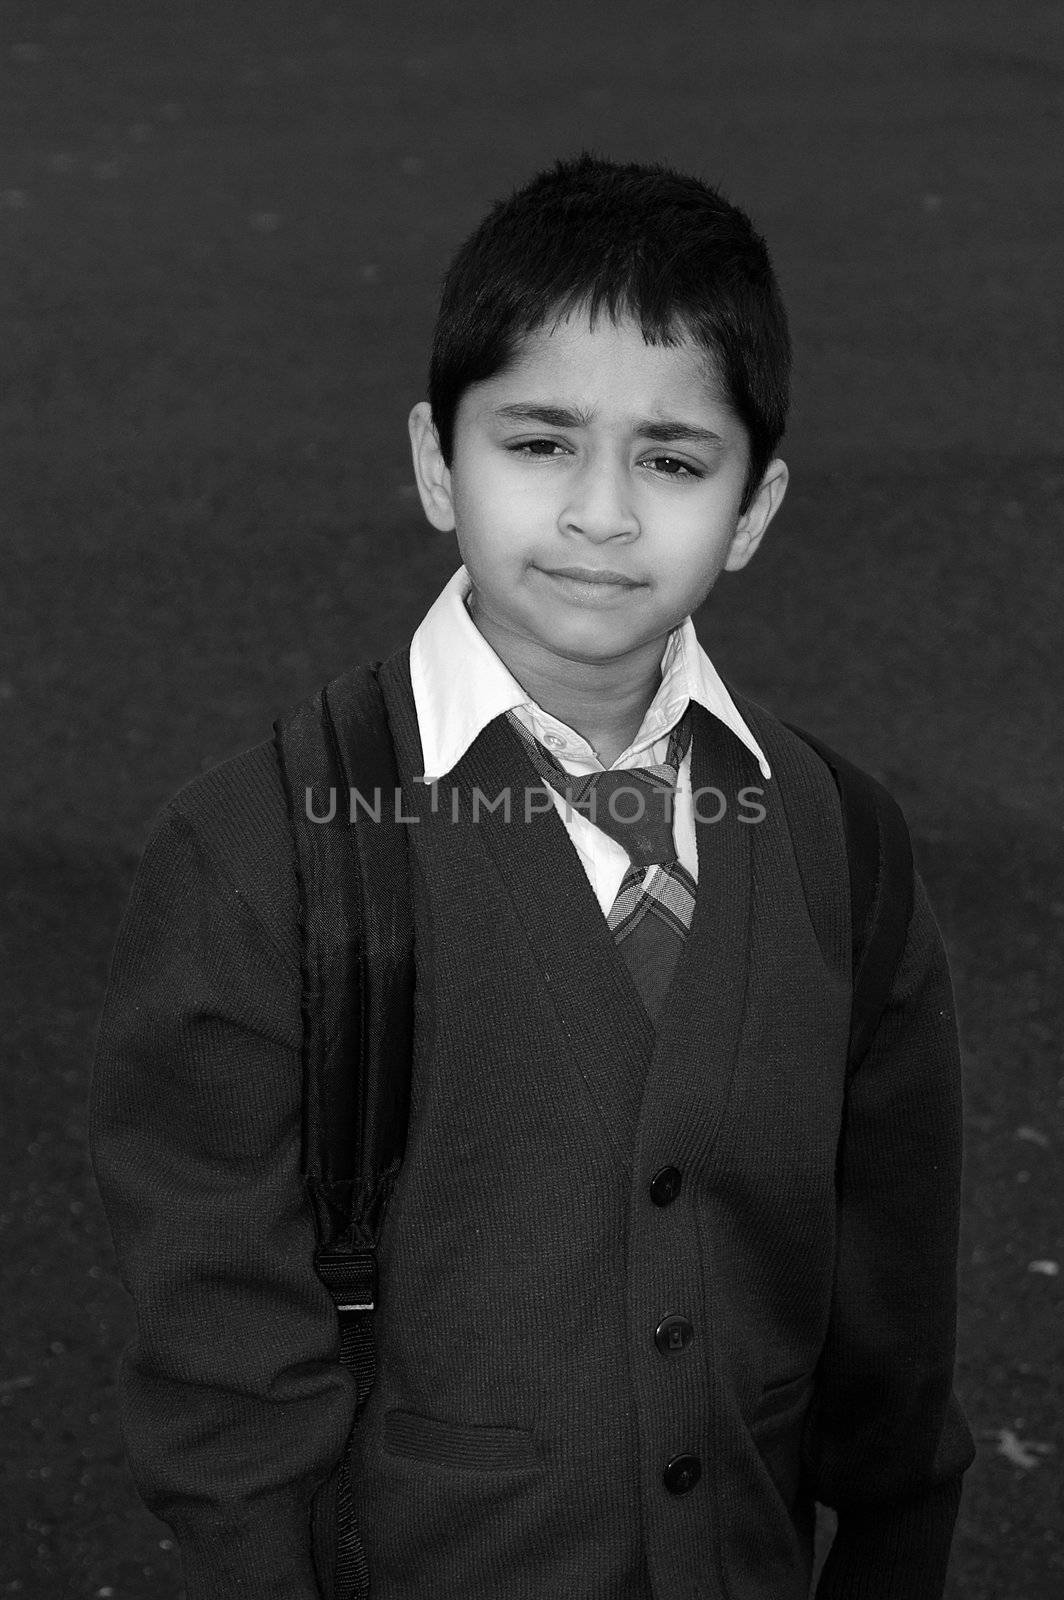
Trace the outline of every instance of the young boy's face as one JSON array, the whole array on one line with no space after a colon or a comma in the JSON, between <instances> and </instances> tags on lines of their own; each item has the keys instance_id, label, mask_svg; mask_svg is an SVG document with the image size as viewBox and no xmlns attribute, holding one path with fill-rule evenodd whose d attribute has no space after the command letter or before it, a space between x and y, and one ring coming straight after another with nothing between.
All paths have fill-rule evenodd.
<instances>
[{"instance_id":1,"label":"young boy's face","mask_svg":"<svg viewBox=\"0 0 1064 1600\"><path fill-rule=\"evenodd\" d=\"M704 351L690 343L664 348L646 344L636 323L599 318L592 328L585 313L531 334L512 366L465 392L458 408L451 470L441 460L425 402L410 415L416 467L426 513L437 528L455 528L461 557L470 574L477 625L505 660L511 652L548 673L574 663L606 663L641 654L656 667L669 632L703 601L721 571L739 569L750 559L785 490L786 466L773 461L749 510L739 516L749 456L745 428L707 376Z\"/></svg>"}]
</instances>

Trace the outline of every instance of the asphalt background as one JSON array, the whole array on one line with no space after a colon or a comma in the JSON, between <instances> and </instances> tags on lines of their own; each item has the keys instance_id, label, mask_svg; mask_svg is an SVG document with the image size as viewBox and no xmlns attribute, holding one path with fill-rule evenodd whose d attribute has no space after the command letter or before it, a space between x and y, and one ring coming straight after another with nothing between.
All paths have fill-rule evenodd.
<instances>
[{"instance_id":1,"label":"asphalt background","mask_svg":"<svg viewBox=\"0 0 1064 1600\"><path fill-rule=\"evenodd\" d=\"M84 1153L85 1103L92 1043L115 928L153 810L197 770L267 735L273 716L350 663L400 646L457 562L450 541L423 525L408 470L404 415L421 394L439 273L490 201L557 156L587 147L622 159L665 159L700 173L747 207L769 238L791 311L798 357L787 502L754 566L722 584L697 620L702 639L726 674L881 775L902 799L953 959L965 1049L967 1138L958 1382L978 1443L955 1539L949 1600L1045 1600L1064 1591L1061 1491L1061 928L1061 421L1059 156L1064 44L1057 5L777 3L508 7L243 3L0 3L0 463L3 978L0 1450L5 1470L0 1595L176 1600L182 1585L173 1541L136 1500L118 1440L113 1370L132 1323Z\"/></svg>"}]
</instances>

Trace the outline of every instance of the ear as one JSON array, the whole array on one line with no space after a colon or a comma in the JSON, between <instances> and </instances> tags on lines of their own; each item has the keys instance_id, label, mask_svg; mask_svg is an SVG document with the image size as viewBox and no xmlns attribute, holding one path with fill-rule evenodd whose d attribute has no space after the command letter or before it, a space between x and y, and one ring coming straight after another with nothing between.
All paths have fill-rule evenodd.
<instances>
[{"instance_id":1,"label":"ear","mask_svg":"<svg viewBox=\"0 0 1064 1600\"><path fill-rule=\"evenodd\" d=\"M410 414L408 424L411 443L415 478L425 514L430 523L441 531L450 531L456 527L451 486L451 474L443 459L430 407L426 400L415 405Z\"/></svg>"},{"instance_id":2,"label":"ear","mask_svg":"<svg viewBox=\"0 0 1064 1600\"><path fill-rule=\"evenodd\" d=\"M780 459L774 458L768 465L750 506L739 518L725 564L725 570L736 571L745 566L755 553L768 526L783 501L789 477L787 465Z\"/></svg>"}]
</instances>

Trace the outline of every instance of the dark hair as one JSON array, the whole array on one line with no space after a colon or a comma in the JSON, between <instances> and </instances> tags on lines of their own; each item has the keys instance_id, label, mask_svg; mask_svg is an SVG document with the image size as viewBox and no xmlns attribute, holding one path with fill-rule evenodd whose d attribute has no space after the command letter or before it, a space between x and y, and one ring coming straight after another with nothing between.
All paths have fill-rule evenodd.
<instances>
[{"instance_id":1,"label":"dark hair","mask_svg":"<svg viewBox=\"0 0 1064 1600\"><path fill-rule=\"evenodd\" d=\"M613 321L631 315L649 344L674 345L689 337L705 348L722 389L747 430L750 457L742 507L745 511L784 432L789 395L790 345L786 315L767 249L748 216L703 182L660 165L616 164L585 153L539 174L506 200L497 203L458 252L446 273L434 336L427 392L444 461L452 463L456 411L464 391L504 369L517 357L523 338L546 322L586 306L592 321L605 309Z\"/></svg>"}]
</instances>

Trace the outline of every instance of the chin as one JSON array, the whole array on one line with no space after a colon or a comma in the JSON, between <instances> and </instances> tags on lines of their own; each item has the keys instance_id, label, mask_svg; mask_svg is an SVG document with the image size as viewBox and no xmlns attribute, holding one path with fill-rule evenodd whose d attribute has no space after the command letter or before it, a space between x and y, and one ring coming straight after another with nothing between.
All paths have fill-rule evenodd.
<instances>
[{"instance_id":1,"label":"chin","mask_svg":"<svg viewBox=\"0 0 1064 1600\"><path fill-rule=\"evenodd\" d=\"M596 627L577 627L566 630L560 630L548 640L543 640L544 645L554 653L575 659L590 661L608 660L625 655L647 642L643 636L628 638L618 635L617 631Z\"/></svg>"}]
</instances>

